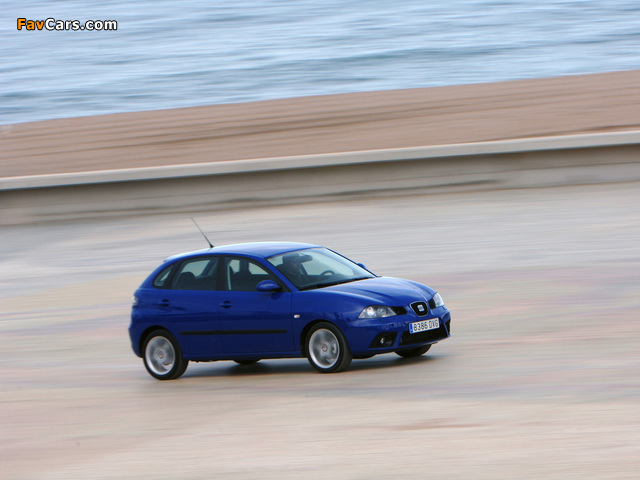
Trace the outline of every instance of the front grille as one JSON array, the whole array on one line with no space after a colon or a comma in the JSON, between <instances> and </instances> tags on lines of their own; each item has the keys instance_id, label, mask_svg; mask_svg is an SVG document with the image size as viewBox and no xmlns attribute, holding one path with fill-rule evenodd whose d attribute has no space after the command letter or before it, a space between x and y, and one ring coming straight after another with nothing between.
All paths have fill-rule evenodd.
<instances>
[{"instance_id":1,"label":"front grille","mask_svg":"<svg viewBox=\"0 0 640 480\"><path fill-rule=\"evenodd\" d=\"M428 308L426 303L424 302L415 302L411 304L411 306L412 310L419 316L424 316L428 314L429 312L429 308Z\"/></svg>"},{"instance_id":2,"label":"front grille","mask_svg":"<svg viewBox=\"0 0 640 480\"><path fill-rule=\"evenodd\" d=\"M397 315L405 315L407 312L407 310L403 307L390 307L394 312Z\"/></svg>"},{"instance_id":3,"label":"front grille","mask_svg":"<svg viewBox=\"0 0 640 480\"><path fill-rule=\"evenodd\" d=\"M408 331L403 333L401 338L400 345L407 345L438 341L447 338L447 331L445 327L444 322L440 319L440 327L437 329L412 334Z\"/></svg>"}]
</instances>

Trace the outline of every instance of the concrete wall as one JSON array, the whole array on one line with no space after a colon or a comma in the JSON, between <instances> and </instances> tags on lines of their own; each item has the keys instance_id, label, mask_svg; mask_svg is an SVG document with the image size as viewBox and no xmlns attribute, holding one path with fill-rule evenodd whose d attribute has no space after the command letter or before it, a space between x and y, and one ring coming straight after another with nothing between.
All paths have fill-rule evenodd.
<instances>
[{"instance_id":1,"label":"concrete wall","mask_svg":"<svg viewBox=\"0 0 640 480\"><path fill-rule=\"evenodd\" d=\"M312 201L345 195L372 196L486 189L503 189L636 181L640 180L640 132L618 132L605 134L567 136L429 147L223 162L177 166L54 175L0 178L1 224L84 218L106 215L200 211L251 205Z\"/></svg>"}]
</instances>

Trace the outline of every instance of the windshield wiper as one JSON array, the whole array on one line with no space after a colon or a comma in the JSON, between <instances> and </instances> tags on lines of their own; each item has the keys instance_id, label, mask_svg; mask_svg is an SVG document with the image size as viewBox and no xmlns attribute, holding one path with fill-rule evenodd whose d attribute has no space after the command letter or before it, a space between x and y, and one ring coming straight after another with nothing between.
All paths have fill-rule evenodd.
<instances>
[{"instance_id":1,"label":"windshield wiper","mask_svg":"<svg viewBox=\"0 0 640 480\"><path fill-rule=\"evenodd\" d=\"M333 286L340 284L343 284L352 282L371 278L375 277L370 277L359 277L351 279L344 280L340 280L332 282L324 283L326 282L321 282L313 284L300 288L301 292L302 291L324 287Z\"/></svg>"},{"instance_id":2,"label":"windshield wiper","mask_svg":"<svg viewBox=\"0 0 640 480\"><path fill-rule=\"evenodd\" d=\"M366 279L375 278L373 277L365 276L367 277L359 277L351 279L349 279L338 283L349 283Z\"/></svg>"}]
</instances>

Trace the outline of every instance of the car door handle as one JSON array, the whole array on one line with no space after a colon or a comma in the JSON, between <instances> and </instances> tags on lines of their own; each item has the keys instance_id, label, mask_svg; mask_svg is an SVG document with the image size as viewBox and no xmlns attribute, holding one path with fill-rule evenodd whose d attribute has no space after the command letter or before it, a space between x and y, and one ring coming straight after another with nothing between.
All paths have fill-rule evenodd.
<instances>
[{"instance_id":1,"label":"car door handle","mask_svg":"<svg viewBox=\"0 0 640 480\"><path fill-rule=\"evenodd\" d=\"M158 302L158 304L159 306L164 307L168 307L170 305L170 301L168 299L164 299Z\"/></svg>"},{"instance_id":2,"label":"car door handle","mask_svg":"<svg viewBox=\"0 0 640 480\"><path fill-rule=\"evenodd\" d=\"M221 307L224 308L229 308L233 305L232 304L230 301L226 301L218 305Z\"/></svg>"}]
</instances>

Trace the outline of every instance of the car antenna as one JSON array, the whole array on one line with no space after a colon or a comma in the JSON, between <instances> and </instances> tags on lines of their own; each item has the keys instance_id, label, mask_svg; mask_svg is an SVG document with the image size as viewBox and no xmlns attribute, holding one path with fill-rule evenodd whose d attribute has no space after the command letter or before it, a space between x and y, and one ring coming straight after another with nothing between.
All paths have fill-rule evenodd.
<instances>
[{"instance_id":1,"label":"car antenna","mask_svg":"<svg viewBox=\"0 0 640 480\"><path fill-rule=\"evenodd\" d=\"M203 231L199 226L193 217L191 217L191 219L203 236L209 245L209 246L211 249L215 247L214 246L210 241L206 235Z\"/></svg>"}]
</instances>

